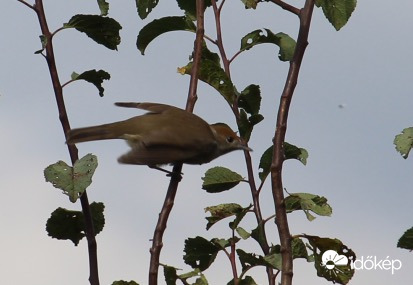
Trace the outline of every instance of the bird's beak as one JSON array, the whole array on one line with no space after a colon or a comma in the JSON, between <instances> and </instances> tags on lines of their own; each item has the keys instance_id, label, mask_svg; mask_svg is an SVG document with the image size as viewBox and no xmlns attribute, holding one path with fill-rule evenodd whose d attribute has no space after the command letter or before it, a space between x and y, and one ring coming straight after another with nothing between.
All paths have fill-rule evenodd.
<instances>
[{"instance_id":1,"label":"bird's beak","mask_svg":"<svg viewBox=\"0 0 413 285\"><path fill-rule=\"evenodd\" d=\"M247 151L252 152L254 150L249 147L245 145L241 145L240 148L241 149L245 151Z\"/></svg>"}]
</instances>

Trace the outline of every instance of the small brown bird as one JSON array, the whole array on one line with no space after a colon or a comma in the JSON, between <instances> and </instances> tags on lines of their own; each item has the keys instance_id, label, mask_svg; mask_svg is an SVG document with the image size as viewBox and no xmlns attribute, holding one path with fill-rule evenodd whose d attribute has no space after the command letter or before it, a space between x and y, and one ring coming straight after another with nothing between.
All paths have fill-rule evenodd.
<instances>
[{"instance_id":1,"label":"small brown bird","mask_svg":"<svg viewBox=\"0 0 413 285\"><path fill-rule=\"evenodd\" d=\"M124 164L147 165L155 168L159 165L179 163L194 164L204 164L222 155L235 150L242 150L251 151L251 149L242 143L239 137L226 124L220 123L210 125L198 116L176 107L168 105L155 103L115 103L116 106L142 109L150 112L122 121L102 125L70 130L67 135L67 143L72 144L89 141L112 139L125 139L131 148L129 152L119 157L118 161Z\"/></svg>"}]
</instances>

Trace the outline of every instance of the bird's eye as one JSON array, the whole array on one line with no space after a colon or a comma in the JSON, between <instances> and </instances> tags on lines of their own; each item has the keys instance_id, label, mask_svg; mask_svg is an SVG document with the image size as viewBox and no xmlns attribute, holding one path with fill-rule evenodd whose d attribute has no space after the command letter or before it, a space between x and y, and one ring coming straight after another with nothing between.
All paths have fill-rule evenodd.
<instances>
[{"instance_id":1,"label":"bird's eye","mask_svg":"<svg viewBox=\"0 0 413 285\"><path fill-rule=\"evenodd\" d=\"M226 139L228 143L232 143L234 140L234 138L230 136L229 135Z\"/></svg>"}]
</instances>

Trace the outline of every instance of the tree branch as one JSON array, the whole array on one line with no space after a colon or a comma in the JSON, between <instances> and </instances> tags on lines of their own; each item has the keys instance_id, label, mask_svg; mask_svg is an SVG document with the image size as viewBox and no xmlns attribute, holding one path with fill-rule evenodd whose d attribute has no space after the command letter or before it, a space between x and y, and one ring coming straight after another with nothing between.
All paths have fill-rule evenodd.
<instances>
[{"instance_id":1,"label":"tree branch","mask_svg":"<svg viewBox=\"0 0 413 285\"><path fill-rule=\"evenodd\" d=\"M149 285L158 285L158 274L160 254L163 244L163 235L165 231L170 213L173 207L176 194L180 180L181 182L182 163L174 165L173 172L166 196L159 217L154 234L152 246L150 250L151 255L149 273ZM194 45L193 67L192 68L189 88L186 109L189 112L193 112L194 106L197 99L197 91L198 77L202 52L202 44L204 36L204 0L197 0L196 4L197 10L197 26L196 37Z\"/></svg>"},{"instance_id":2,"label":"tree branch","mask_svg":"<svg viewBox=\"0 0 413 285\"><path fill-rule=\"evenodd\" d=\"M265 0L265 1L274 3L275 4L279 6L283 9L288 11L298 16L300 15L300 9L297 8L289 4L284 2L285 1L277 0ZM262 3L263 0L261 0Z\"/></svg>"},{"instance_id":3,"label":"tree branch","mask_svg":"<svg viewBox=\"0 0 413 285\"><path fill-rule=\"evenodd\" d=\"M297 82L300 69L305 50L308 44L308 37L315 0L306 0L304 7L299 14L300 22L300 27L295 50L293 58L290 63L290 67L282 95L280 99L275 135L273 140L274 148L271 169L272 192L276 211L276 222L279 234L281 247L280 251L282 258L281 281L281 285L291 285L293 274L293 261L291 243L291 235L289 229L285 205L282 178L282 170L284 159L284 151L283 146L285 139L289 109Z\"/></svg>"},{"instance_id":4,"label":"tree branch","mask_svg":"<svg viewBox=\"0 0 413 285\"><path fill-rule=\"evenodd\" d=\"M47 62L55 95L55 97L59 113L59 118L65 135L70 130L70 126L65 106L63 95L63 90L60 82L56 65L52 40L53 35L50 31L48 27L42 0L35 0L35 5L33 6L28 5L25 1L17 0L20 2L32 8L37 14L42 33L47 38L47 42L45 47L46 53L45 58ZM90 273L89 280L91 285L99 285L97 254L97 246L91 213L86 190L80 198L81 205L85 221L85 232L88 244L89 260ZM67 145L71 160L73 165L77 159L78 161L78 151L75 145Z\"/></svg>"}]
</instances>

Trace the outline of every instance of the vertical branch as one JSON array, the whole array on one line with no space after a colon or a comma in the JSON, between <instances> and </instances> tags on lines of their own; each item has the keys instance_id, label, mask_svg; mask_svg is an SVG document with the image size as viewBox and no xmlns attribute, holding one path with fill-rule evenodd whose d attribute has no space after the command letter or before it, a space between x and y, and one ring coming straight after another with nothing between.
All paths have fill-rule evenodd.
<instances>
[{"instance_id":1,"label":"vertical branch","mask_svg":"<svg viewBox=\"0 0 413 285\"><path fill-rule=\"evenodd\" d=\"M292 61L290 63L290 67L282 95L280 99L275 135L273 140L274 144L271 171L272 190L276 213L276 222L278 229L280 239L282 262L281 285L291 285L293 274L293 261L291 243L291 235L289 229L285 206L282 179L282 170L284 158L284 153L283 144L285 139L289 109L293 94L296 86L301 65L305 50L308 44L308 37L314 5L314 0L306 0L304 7L300 12L299 16L300 20L300 27L296 47Z\"/></svg>"},{"instance_id":2,"label":"vertical branch","mask_svg":"<svg viewBox=\"0 0 413 285\"><path fill-rule=\"evenodd\" d=\"M262 238L258 242L262 250L265 255L269 254L270 250L269 244L268 244L262 216L259 198L259 192L256 187L250 152L244 151L245 158L248 176L248 184L249 182L254 207L253 209ZM230 69L230 65L232 60L228 60L223 43L222 35L221 20L221 13L223 5L225 1L222 1L219 8L215 0L210 0L213 8L216 25L217 40L213 42L216 44L219 50L225 73L231 79ZM238 123L239 121L240 115L238 107L238 98L235 98L234 103L233 101L231 107L236 119ZM271 267L266 268L269 285L275 285L275 276L273 271Z\"/></svg>"},{"instance_id":3,"label":"vertical branch","mask_svg":"<svg viewBox=\"0 0 413 285\"><path fill-rule=\"evenodd\" d=\"M151 255L149 273L149 285L158 285L158 274L160 253L163 246L163 235L165 231L170 213L173 207L178 185L181 180L182 163L174 165L173 172L164 202L158 220L154 234L152 246L150 250ZM192 112L197 98L197 91L198 77L201 59L202 48L202 44L204 33L204 0L197 0L196 4L197 12L197 26L196 37L194 45L194 56L187 101L186 108L187 112Z\"/></svg>"},{"instance_id":4,"label":"vertical branch","mask_svg":"<svg viewBox=\"0 0 413 285\"><path fill-rule=\"evenodd\" d=\"M46 53L45 58L47 62L55 95L55 97L59 113L59 118L65 135L69 129L70 131L70 126L64 102L62 86L60 82L57 70L52 41L53 36L48 27L42 0L36 0L34 6L31 6L36 13L38 18L42 33L45 37L47 41L45 47ZM91 285L99 285L97 251L97 247L91 213L86 190L80 198L83 213L85 220L85 232L88 244L89 260L90 273L89 280ZM68 149L71 159L73 165L78 158L78 151L75 145L68 145ZM28 3L21 2L26 5Z\"/></svg>"}]
</instances>

